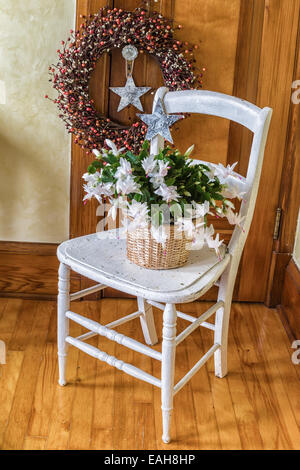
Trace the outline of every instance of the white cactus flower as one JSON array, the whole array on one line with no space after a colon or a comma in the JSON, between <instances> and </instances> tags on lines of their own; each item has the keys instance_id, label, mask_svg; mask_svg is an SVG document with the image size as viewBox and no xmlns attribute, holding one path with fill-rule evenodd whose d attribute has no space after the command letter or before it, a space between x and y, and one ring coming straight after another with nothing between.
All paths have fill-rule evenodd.
<instances>
[{"instance_id":1,"label":"white cactus flower","mask_svg":"<svg viewBox=\"0 0 300 470\"><path fill-rule=\"evenodd\" d=\"M122 149L117 149L116 145L110 140L108 139L105 140L106 145L110 148L110 150L113 154L115 156L119 156L125 149L125 147L121 148Z\"/></svg>"},{"instance_id":2,"label":"white cactus flower","mask_svg":"<svg viewBox=\"0 0 300 470\"><path fill-rule=\"evenodd\" d=\"M154 157L154 155L151 155L142 160L142 166L146 174L147 175L152 174L154 171L157 165L157 161Z\"/></svg>"},{"instance_id":3,"label":"white cactus flower","mask_svg":"<svg viewBox=\"0 0 300 470\"><path fill-rule=\"evenodd\" d=\"M162 199L168 203L172 201L178 201L178 198L180 198L180 196L177 192L177 187L175 186L168 186L164 183L162 184L161 184L159 188L154 191L155 193L156 194L162 197Z\"/></svg>"}]
</instances>

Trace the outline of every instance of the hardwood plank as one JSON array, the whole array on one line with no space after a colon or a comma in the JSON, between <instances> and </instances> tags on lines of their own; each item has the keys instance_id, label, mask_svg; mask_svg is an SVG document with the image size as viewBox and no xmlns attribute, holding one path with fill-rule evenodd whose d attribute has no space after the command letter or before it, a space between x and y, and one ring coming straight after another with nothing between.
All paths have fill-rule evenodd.
<instances>
[{"instance_id":1,"label":"hardwood plank","mask_svg":"<svg viewBox=\"0 0 300 470\"><path fill-rule=\"evenodd\" d=\"M134 425L134 416L131 410L131 408L133 401L133 391L137 380L117 370L115 373L114 400L114 416L118 422L118 426L113 428L113 448L121 450L127 449L135 447L135 437L133 433L128 433L127 430L129 428L133 429ZM134 363L134 355L133 351L122 346L116 343L115 350L115 356L123 360L128 363ZM128 314L134 312L135 301L130 299L124 303L117 299L118 316L123 316ZM122 332L127 335L133 337L135 336L133 324L134 323L130 322L125 324Z\"/></svg>"},{"instance_id":2,"label":"hardwood plank","mask_svg":"<svg viewBox=\"0 0 300 470\"><path fill-rule=\"evenodd\" d=\"M52 302L51 305L51 315L48 333L46 341L48 343L55 343L56 346L57 338L57 302ZM74 303L74 302L71 304L73 309L73 307Z\"/></svg>"},{"instance_id":3,"label":"hardwood plank","mask_svg":"<svg viewBox=\"0 0 300 470\"><path fill-rule=\"evenodd\" d=\"M7 306L8 301L6 299L2 298L0 298L0 322L1 320L1 319L4 313Z\"/></svg>"},{"instance_id":4,"label":"hardwood plank","mask_svg":"<svg viewBox=\"0 0 300 470\"><path fill-rule=\"evenodd\" d=\"M24 300L20 309L18 317L15 328L8 344L9 350L22 350L24 351L30 342L30 335L35 317L37 313L38 303L26 300Z\"/></svg>"},{"instance_id":5,"label":"hardwood plank","mask_svg":"<svg viewBox=\"0 0 300 470\"><path fill-rule=\"evenodd\" d=\"M77 378L77 370L79 350L70 346L68 353L67 370L67 385L63 387L58 385L58 374L55 379L55 391L51 414L50 417L50 424L47 441L45 447L46 450L68 450L69 438L70 434L71 418L73 401L75 394L75 386ZM75 337L81 334L81 327L74 322L70 322L70 335ZM80 302L74 302L72 307L76 311L80 312ZM55 351L55 358L57 361L57 355Z\"/></svg>"},{"instance_id":6,"label":"hardwood plank","mask_svg":"<svg viewBox=\"0 0 300 470\"><path fill-rule=\"evenodd\" d=\"M280 419L278 411L278 404L269 384L273 379L269 370L266 369L261 359L261 352L259 346L253 347L253 338L258 335L252 322L250 307L247 316L243 315L239 305L234 308L236 312L235 323L237 327L234 331L234 336L237 344L242 365L247 382L249 394L249 399L256 416L258 426L263 443L263 449L269 449L286 448L287 442L282 431L282 423L280 423ZM265 329L262 321L260 328L265 336ZM269 426L269 422L273 422L273 427Z\"/></svg>"},{"instance_id":7,"label":"hardwood plank","mask_svg":"<svg viewBox=\"0 0 300 470\"><path fill-rule=\"evenodd\" d=\"M176 423L176 438L178 442L182 442L182 449L198 449L201 444L201 439L202 437L198 431L198 423L196 422L195 405L191 384L189 383L175 396L174 401L173 422ZM182 343L177 347L176 356L176 364L175 383L186 374L190 367L187 367L188 361L188 347L187 345L188 341Z\"/></svg>"},{"instance_id":8,"label":"hardwood plank","mask_svg":"<svg viewBox=\"0 0 300 470\"><path fill-rule=\"evenodd\" d=\"M93 450L105 450L113 449L113 439L114 419L115 415L114 408L114 401L115 375L118 372L114 369L109 367L101 361L97 361L97 369L94 396L94 408L90 449ZM100 316L100 322L104 325L112 321L117 318L118 306L117 301L110 299L101 299ZM115 343L111 341L105 341L106 338L98 337L98 347L111 355L115 356Z\"/></svg>"},{"instance_id":9,"label":"hardwood plank","mask_svg":"<svg viewBox=\"0 0 300 470\"><path fill-rule=\"evenodd\" d=\"M196 449L300 449L300 404L299 391L300 369L291 362L291 343L276 312L258 304L233 303L229 339L229 374L222 380L214 376L213 359L208 362L176 396L172 428L173 441L168 446L161 442L161 413L160 390L127 376L103 363L88 356L78 359L79 351L70 346L67 373L69 384L62 388L57 385L57 360L54 325L49 328L49 321L56 323L54 303L32 302L32 308L26 307L25 302L17 302L32 320L27 343L16 329L16 303L9 298L5 312L6 337L13 340L15 351L8 350L8 363L0 368L0 449L55 449L84 448L96 450L131 449L191 450ZM71 309L106 323L135 310L136 302L130 299L103 299L99 301L74 302ZM199 359L200 354L208 349L212 342L212 332L202 328L197 330L178 347L176 381ZM141 356L100 336L90 340L107 352L139 366L156 376L160 376L160 363ZM142 341L141 328L137 319L120 327L120 331ZM197 316L209 306L206 302L178 306L180 310ZM162 313L155 309L158 336L161 342ZM72 321L69 334L77 336L84 330ZM178 333L186 326L186 322L178 319ZM160 344L154 347L159 350Z\"/></svg>"},{"instance_id":10,"label":"hardwood plank","mask_svg":"<svg viewBox=\"0 0 300 470\"><path fill-rule=\"evenodd\" d=\"M286 380L284 373L281 372L280 363L282 362L278 361L278 366L284 382L287 388L288 388L290 380L292 385L290 390L288 390L288 395L290 391L294 393L296 387L297 391L298 389L300 378L300 370L299 365L293 363L291 359L292 354L295 350L291 348L294 338L290 338L282 327L282 321L280 315L278 312L273 315L272 332L274 332L274 348L278 347L278 351L279 349L283 355L282 357L289 359L290 369L290 374ZM298 423L299 423L300 415L297 410L299 409L299 395L297 392L291 400L291 403L295 403L295 416ZM270 319L266 316L267 321ZM276 343L280 340L280 344ZM294 388L294 383L296 385ZM279 344L279 348L277 345Z\"/></svg>"},{"instance_id":11,"label":"hardwood plank","mask_svg":"<svg viewBox=\"0 0 300 470\"><path fill-rule=\"evenodd\" d=\"M30 333L30 338L25 348L24 357L21 370L16 389L14 400L10 414L8 424L4 434L3 443L3 450L8 449L13 450L18 449L22 449L30 417L38 373L42 356L45 346L45 341L47 334L50 319L49 310L43 303L38 302L35 307L35 311L33 323Z\"/></svg>"},{"instance_id":12,"label":"hardwood plank","mask_svg":"<svg viewBox=\"0 0 300 470\"><path fill-rule=\"evenodd\" d=\"M255 319L253 314L246 319L248 325L252 320L254 328L250 328L258 339L257 348L257 352L263 359L263 365L265 369L265 377L262 378L262 383L269 388L269 398L272 402L273 407L274 420L278 426L278 431L275 442L273 442L273 448L278 449L296 450L300 448L300 433L295 416L295 407L294 403L290 401L287 391L288 387L286 383L287 379L290 376L289 369L293 369L291 361L288 357L283 361L276 344L274 344L275 348L271 348L271 344L273 343L271 335L266 335L267 331L264 320L264 316L261 311L257 313L258 309L255 305L251 305L251 312L255 311ZM281 362L280 368L284 376L283 381L277 366L279 360ZM271 432L270 426L267 432ZM269 311L267 316L271 317Z\"/></svg>"},{"instance_id":13,"label":"hardwood plank","mask_svg":"<svg viewBox=\"0 0 300 470\"><path fill-rule=\"evenodd\" d=\"M91 441L93 415L95 403L95 380L98 360L80 351L78 360L75 393L72 405L70 428L69 450L89 450ZM87 302L81 302L79 313L95 321L99 322L99 313L96 302L91 305ZM98 337L89 339L88 343L97 347ZM87 330L83 328L81 333L85 333Z\"/></svg>"},{"instance_id":14,"label":"hardwood plank","mask_svg":"<svg viewBox=\"0 0 300 470\"><path fill-rule=\"evenodd\" d=\"M208 449L215 448L225 450L242 450L239 432L227 378L220 379L215 376L213 358L202 368L203 373L201 377L205 376L205 388L203 392L203 380L200 376L195 378L192 384L196 383L194 387L202 391L201 396L194 402L198 404L199 412L197 419L198 427L202 425L203 429L199 431L200 436L206 435L207 445ZM202 342L202 353L206 352L213 343L213 332L200 327L198 335L194 335L197 339L196 344ZM197 317L212 305L199 303L197 306ZM210 431L209 433L204 432L208 423ZM229 344L229 348L233 347L232 340L230 337ZM210 412L206 411L207 406L211 408ZM213 323L214 315L209 321ZM204 418L200 417L204 412Z\"/></svg>"},{"instance_id":15,"label":"hardwood plank","mask_svg":"<svg viewBox=\"0 0 300 470\"><path fill-rule=\"evenodd\" d=\"M51 412L56 385L57 369L57 349L55 343L46 343L45 349L40 366L34 397L27 433L28 445L30 442L34 442L35 436L47 438L49 429Z\"/></svg>"},{"instance_id":16,"label":"hardwood plank","mask_svg":"<svg viewBox=\"0 0 300 470\"><path fill-rule=\"evenodd\" d=\"M8 345L12 336L13 336L15 328L19 315L22 310L23 302L19 299L9 299L11 300L6 300L4 305L2 305L3 309L2 316L0 319L0 339Z\"/></svg>"},{"instance_id":17,"label":"hardwood plank","mask_svg":"<svg viewBox=\"0 0 300 470\"><path fill-rule=\"evenodd\" d=\"M233 329L240 320L238 313L233 303L231 315L231 337L233 338L229 343L229 372L226 378L227 379L231 396L240 438L242 449L253 450L258 450L263 449L263 443L257 421L257 416L253 407L249 390L248 385L247 375L245 375L239 353L239 346L233 333Z\"/></svg>"},{"instance_id":18,"label":"hardwood plank","mask_svg":"<svg viewBox=\"0 0 300 470\"><path fill-rule=\"evenodd\" d=\"M40 450L38 451L44 450L45 446L46 439L41 437L26 437L24 441L23 450Z\"/></svg>"},{"instance_id":19,"label":"hardwood plank","mask_svg":"<svg viewBox=\"0 0 300 470\"><path fill-rule=\"evenodd\" d=\"M133 430L134 445L136 449L143 449L147 448L152 449L156 449L156 436L154 422L153 397L154 387L149 384L134 379L132 391L128 389L128 394L125 394L124 400L128 395L128 402L132 399L132 405L127 407L128 413L123 417L128 426L132 422ZM130 350L130 354L125 360L129 362L153 375L153 361L148 357ZM136 319L129 323L122 325L117 329L122 333L133 337L144 344L144 339L139 319ZM121 317L137 310L137 301L132 299L124 311L124 303L121 301L117 303L117 308L115 318ZM112 416L117 416L116 403L119 403L118 395L114 395L113 410L113 415L109 412L109 420ZM114 355L123 359L125 351L121 346L119 353L115 350ZM118 380L118 376L121 372L115 371L115 387ZM118 437L114 435L114 448L117 448ZM110 298L109 310L113 309L114 302ZM106 322L111 321L110 317L106 317ZM105 352L108 346L105 343ZM111 372L108 369L107 373ZM119 391L123 394L125 392ZM124 386L122 381L122 387Z\"/></svg>"},{"instance_id":20,"label":"hardwood plank","mask_svg":"<svg viewBox=\"0 0 300 470\"><path fill-rule=\"evenodd\" d=\"M6 364L4 365L0 365L0 450L2 446L4 435L8 422L13 403L15 397L16 389L24 357L24 351L7 351Z\"/></svg>"},{"instance_id":21,"label":"hardwood plank","mask_svg":"<svg viewBox=\"0 0 300 470\"><path fill-rule=\"evenodd\" d=\"M207 364L198 371L187 386L191 388L191 395L186 397L188 403L195 420L198 434L199 444L198 448L202 450L211 449L217 450L221 449L221 445L218 426L217 424L213 400L211 384ZM187 352L187 359L188 369L191 369L194 365L207 350L207 343L202 340L200 328L190 336L185 339ZM206 303L197 306L197 311L196 316L200 316L200 312L203 313L208 307ZM210 339L210 348L213 343L213 337L211 331L207 338ZM179 309L182 311L182 305Z\"/></svg>"},{"instance_id":22,"label":"hardwood plank","mask_svg":"<svg viewBox=\"0 0 300 470\"><path fill-rule=\"evenodd\" d=\"M156 449L156 442L155 419L154 414L153 403L149 403L135 402L132 412L134 416L134 424L135 448L141 450L145 449L149 449L153 450Z\"/></svg>"},{"instance_id":23,"label":"hardwood plank","mask_svg":"<svg viewBox=\"0 0 300 470\"><path fill-rule=\"evenodd\" d=\"M211 389L213 405L215 412L220 444L222 450L243 450L234 408L228 382L227 378L220 379L215 377L213 371L209 375L211 383Z\"/></svg>"},{"instance_id":24,"label":"hardwood plank","mask_svg":"<svg viewBox=\"0 0 300 470\"><path fill-rule=\"evenodd\" d=\"M300 404L299 389L300 373L299 366L294 364L291 359L292 351L291 346L292 342L290 341L283 328L279 315L274 311L272 315L265 311L264 320L267 330L272 331L272 335L268 335L267 340L265 342L266 350L269 356L275 359L275 363L285 389L294 417L300 430ZM256 305L252 310L253 312L252 317L258 326L261 321L261 312Z\"/></svg>"}]
</instances>

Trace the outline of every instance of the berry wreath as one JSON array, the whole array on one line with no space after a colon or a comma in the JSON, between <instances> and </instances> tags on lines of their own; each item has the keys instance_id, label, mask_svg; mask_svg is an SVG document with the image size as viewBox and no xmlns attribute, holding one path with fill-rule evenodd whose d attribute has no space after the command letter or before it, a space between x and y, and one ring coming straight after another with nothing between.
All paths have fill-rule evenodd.
<instances>
[{"instance_id":1,"label":"berry wreath","mask_svg":"<svg viewBox=\"0 0 300 470\"><path fill-rule=\"evenodd\" d=\"M176 40L173 35L175 29L182 29L181 25L173 28L171 22L155 11L151 15L144 9L139 8L132 12L122 10L101 8L98 13L87 17L82 17L84 22L80 26L79 31L70 30L70 36L66 42L62 41L63 50L58 50L59 60L57 64L49 67L50 80L58 93L56 100L45 96L57 105L59 110L59 116L64 122L69 133L74 134L75 142L89 153L94 149L98 149L105 145L105 139L109 138L117 145L121 142L127 149L135 151L139 150L146 134L146 125L137 119L128 129L120 128L108 118L98 113L89 94L89 81L98 60L103 53L108 53L114 48L121 48L127 45L133 45L142 53L148 53L155 57L160 66L165 84L171 90L181 90L202 87L203 68L199 76L195 76L195 61L193 49L198 47Z\"/></svg>"}]
</instances>

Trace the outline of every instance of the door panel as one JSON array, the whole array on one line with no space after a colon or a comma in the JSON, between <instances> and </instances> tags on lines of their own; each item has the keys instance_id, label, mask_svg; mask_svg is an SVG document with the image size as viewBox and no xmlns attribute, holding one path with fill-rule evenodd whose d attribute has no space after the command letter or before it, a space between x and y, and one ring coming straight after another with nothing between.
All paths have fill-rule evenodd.
<instances>
[{"instance_id":1,"label":"door panel","mask_svg":"<svg viewBox=\"0 0 300 470\"><path fill-rule=\"evenodd\" d=\"M195 54L199 71L205 66L207 70L204 76L204 89L230 94L250 101L262 107L269 106L275 108L267 147L260 191L252 228L245 249L235 289L235 300L264 301L265 297L273 241L272 233L279 192L280 177L284 155L284 147L288 124L288 111L296 45L300 0L197 0L161 0L150 4L177 24L183 24L183 29L176 33L178 39L200 44ZM195 115L176 124L172 130L175 146L183 151L194 142L195 146L194 157L216 163L231 164L237 161L240 173L246 175L252 135L249 131L219 118ZM125 64L120 55L120 50L116 50L100 60L91 81L90 89L98 110L120 124L129 125L135 117L136 109L128 108L117 114L118 96L108 90L108 86L122 86L125 82ZM85 171L90 158L74 144L72 159L71 203L71 237L94 232L97 225L96 204L82 205L82 187L81 175ZM155 59L141 53L135 63L134 78L137 85L151 86L154 90L163 84L161 73ZM93 13L108 3L100 0L77 0L77 17L80 22L79 15ZM109 6L131 10L140 5L140 0L110 0ZM215 223L223 238L228 241L233 229L222 220ZM153 96L151 92L142 98L145 112L151 112ZM210 299L216 296L214 291L207 294ZM116 293L108 289L108 296Z\"/></svg>"},{"instance_id":2,"label":"door panel","mask_svg":"<svg viewBox=\"0 0 300 470\"><path fill-rule=\"evenodd\" d=\"M238 296L239 300L264 301L266 296L267 286L273 243L273 236L275 216L279 198L281 174L285 155L285 147L288 129L288 118L291 99L291 87L297 49L297 37L299 18L299 0L267 0L265 6L260 63L256 104L261 107L268 106L274 109L266 150L259 192L253 221L241 265L241 275Z\"/></svg>"}]
</instances>

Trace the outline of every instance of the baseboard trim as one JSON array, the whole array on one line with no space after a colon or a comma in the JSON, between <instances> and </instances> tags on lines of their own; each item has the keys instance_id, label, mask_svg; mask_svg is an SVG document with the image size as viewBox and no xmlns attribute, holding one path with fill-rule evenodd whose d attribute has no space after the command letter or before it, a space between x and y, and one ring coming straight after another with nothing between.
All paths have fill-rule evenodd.
<instances>
[{"instance_id":1,"label":"baseboard trim","mask_svg":"<svg viewBox=\"0 0 300 470\"><path fill-rule=\"evenodd\" d=\"M37 293L33 293L15 292L13 293L9 292L4 291L0 292L0 298L11 298L27 300L44 301L56 301L57 299L57 294Z\"/></svg>"},{"instance_id":2,"label":"baseboard trim","mask_svg":"<svg viewBox=\"0 0 300 470\"><path fill-rule=\"evenodd\" d=\"M282 319L284 325L287 331L289 330L289 334L295 339L300 339L300 272L293 260L291 260L287 267L285 271L281 301L281 303L278 309Z\"/></svg>"},{"instance_id":3,"label":"baseboard trim","mask_svg":"<svg viewBox=\"0 0 300 470\"><path fill-rule=\"evenodd\" d=\"M57 243L28 242L18 242L0 241L0 254L4 254L8 253L13 254L28 254L32 255L37 254L37 255L46 256L51 255L56 256L56 252L58 245Z\"/></svg>"},{"instance_id":4,"label":"baseboard trim","mask_svg":"<svg viewBox=\"0 0 300 470\"><path fill-rule=\"evenodd\" d=\"M57 244L47 243L13 242L0 241L0 256L1 260L0 269L0 297L14 297L26 299L40 300L52 300L56 299L57 293L57 275L59 263L56 256ZM71 282L71 290L80 290L80 277L72 273Z\"/></svg>"}]
</instances>

